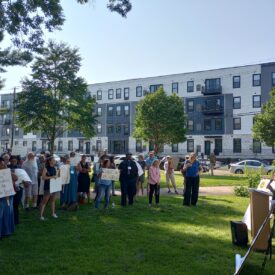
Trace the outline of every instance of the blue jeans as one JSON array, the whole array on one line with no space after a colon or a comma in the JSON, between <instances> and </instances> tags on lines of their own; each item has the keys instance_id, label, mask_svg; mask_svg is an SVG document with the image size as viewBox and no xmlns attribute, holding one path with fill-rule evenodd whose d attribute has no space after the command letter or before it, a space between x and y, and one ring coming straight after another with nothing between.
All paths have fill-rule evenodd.
<instances>
[{"instance_id":1,"label":"blue jeans","mask_svg":"<svg viewBox=\"0 0 275 275\"><path fill-rule=\"evenodd\" d=\"M99 193L96 200L95 207L95 208L99 208L99 206L101 199L103 196L104 193L105 201L104 208L107 208L109 204L110 196L111 185L109 185L99 184L98 187L98 191Z\"/></svg>"}]
</instances>

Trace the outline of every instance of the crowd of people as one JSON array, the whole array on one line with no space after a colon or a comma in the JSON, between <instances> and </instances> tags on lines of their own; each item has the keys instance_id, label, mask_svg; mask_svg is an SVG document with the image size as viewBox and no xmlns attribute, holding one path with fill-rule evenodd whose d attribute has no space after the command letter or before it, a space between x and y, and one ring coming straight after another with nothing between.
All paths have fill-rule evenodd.
<instances>
[{"instance_id":1,"label":"crowd of people","mask_svg":"<svg viewBox=\"0 0 275 275\"><path fill-rule=\"evenodd\" d=\"M57 219L56 206L56 200L60 198L60 208L63 210L77 210L79 204L85 203L85 199L89 203L91 198L90 189L91 182L94 182L94 207L99 209L102 198L104 198L104 208L108 208L113 196L116 196L115 189L115 181L104 177L104 169L114 169L118 168L121 196L121 206L132 205L137 198L147 193L149 206L150 207L155 196L155 204L158 205L160 201L160 182L161 178L160 167L160 161L164 163L165 176L168 193L171 192L170 184L174 188L174 192L178 194L177 188L174 175L174 164L171 156L167 156L161 161L155 156L154 151L151 151L145 159L142 154L138 156L138 160L133 159L131 153L127 153L125 159L116 167L113 156L109 156L106 151L94 164L92 169L84 154L77 163L71 161L77 156L73 151L67 156L62 157L59 163L47 152L43 152L37 157L31 152L26 156L26 160L22 161L19 157L4 153L0 159L0 170L9 168L13 184L14 191L14 195L0 198L0 238L10 235L14 232L16 226L19 222L19 211L20 203L25 211L38 210L42 221L45 221L45 209L49 203L52 218ZM196 154L192 153L186 160L181 168L184 186L184 197L183 204L188 206L192 205L196 205L198 198L200 164L196 159ZM61 191L55 192L51 192L51 181L60 177L60 171L63 165L67 165L69 168L67 183L63 185Z\"/></svg>"}]
</instances>

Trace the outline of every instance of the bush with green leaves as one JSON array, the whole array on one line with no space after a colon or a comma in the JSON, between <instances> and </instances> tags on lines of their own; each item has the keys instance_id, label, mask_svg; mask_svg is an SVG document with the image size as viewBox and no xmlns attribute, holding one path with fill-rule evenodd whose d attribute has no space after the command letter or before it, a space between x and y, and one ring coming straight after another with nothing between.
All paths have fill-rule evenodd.
<instances>
[{"instance_id":1,"label":"bush with green leaves","mask_svg":"<svg viewBox=\"0 0 275 275\"><path fill-rule=\"evenodd\" d=\"M247 186L237 186L234 188L234 192L236 196L241 197L249 197L249 190Z\"/></svg>"}]
</instances>

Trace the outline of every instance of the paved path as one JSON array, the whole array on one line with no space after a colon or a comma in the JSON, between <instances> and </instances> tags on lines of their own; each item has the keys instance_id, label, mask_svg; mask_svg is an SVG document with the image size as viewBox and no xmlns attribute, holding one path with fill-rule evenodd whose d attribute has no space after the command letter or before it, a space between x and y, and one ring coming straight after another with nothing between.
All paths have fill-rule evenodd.
<instances>
[{"instance_id":1,"label":"paved path","mask_svg":"<svg viewBox=\"0 0 275 275\"><path fill-rule=\"evenodd\" d=\"M234 193L234 186L216 186L214 187L200 187L199 191L199 195L204 196L219 195L223 196L224 195L233 195ZM173 192L171 188L171 193L167 193L167 188L161 188L160 190L160 194L163 195L170 196L174 196L176 195L174 191ZM181 196L183 193L183 188L178 188L178 191ZM119 195L121 194L119 190L116 190L116 194ZM145 194L146 196L146 191Z\"/></svg>"}]
</instances>

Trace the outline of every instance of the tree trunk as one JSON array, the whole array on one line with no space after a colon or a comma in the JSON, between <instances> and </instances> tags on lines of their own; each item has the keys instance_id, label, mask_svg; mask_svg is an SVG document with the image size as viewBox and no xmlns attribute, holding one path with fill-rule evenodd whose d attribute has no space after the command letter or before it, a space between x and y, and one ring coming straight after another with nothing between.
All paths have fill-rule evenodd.
<instances>
[{"instance_id":1,"label":"tree trunk","mask_svg":"<svg viewBox=\"0 0 275 275\"><path fill-rule=\"evenodd\" d=\"M154 146L154 150L155 156L157 156L159 152L159 147L157 143L155 143Z\"/></svg>"},{"instance_id":2,"label":"tree trunk","mask_svg":"<svg viewBox=\"0 0 275 275\"><path fill-rule=\"evenodd\" d=\"M54 151L54 144L55 138L51 138L49 142L50 142L50 154L53 155Z\"/></svg>"}]
</instances>

